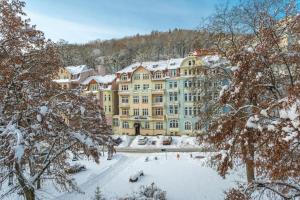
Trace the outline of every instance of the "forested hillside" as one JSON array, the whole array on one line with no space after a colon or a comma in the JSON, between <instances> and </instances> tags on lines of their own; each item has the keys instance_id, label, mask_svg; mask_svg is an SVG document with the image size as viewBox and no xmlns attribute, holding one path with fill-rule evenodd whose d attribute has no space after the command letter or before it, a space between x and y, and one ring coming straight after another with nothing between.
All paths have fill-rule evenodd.
<instances>
[{"instance_id":1,"label":"forested hillside","mask_svg":"<svg viewBox=\"0 0 300 200\"><path fill-rule=\"evenodd\" d=\"M206 35L204 32L193 30L187 30L175 29L167 32L152 31L151 34L145 35L137 35L120 39L115 39L103 41L98 40L83 44L69 44L64 41L60 41L59 44L61 55L65 66L72 65L86 64L92 67L103 66L106 68L108 73L112 73L128 65L133 62L139 61L156 60L172 58L183 57L195 49L200 48L208 48L211 46L210 42L206 39Z\"/></svg>"}]
</instances>

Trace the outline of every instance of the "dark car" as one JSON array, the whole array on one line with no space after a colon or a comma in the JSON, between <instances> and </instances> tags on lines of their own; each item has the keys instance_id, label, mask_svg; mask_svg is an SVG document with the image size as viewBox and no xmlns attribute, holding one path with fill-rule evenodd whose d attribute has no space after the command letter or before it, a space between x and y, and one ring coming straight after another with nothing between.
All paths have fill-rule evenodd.
<instances>
[{"instance_id":1,"label":"dark car","mask_svg":"<svg viewBox=\"0 0 300 200\"><path fill-rule=\"evenodd\" d=\"M113 139L114 143L116 143L118 146L121 142L122 144L122 139L119 137L115 139Z\"/></svg>"},{"instance_id":2,"label":"dark car","mask_svg":"<svg viewBox=\"0 0 300 200\"><path fill-rule=\"evenodd\" d=\"M172 142L172 137L170 136L166 138L163 140L163 145L170 145Z\"/></svg>"}]
</instances>

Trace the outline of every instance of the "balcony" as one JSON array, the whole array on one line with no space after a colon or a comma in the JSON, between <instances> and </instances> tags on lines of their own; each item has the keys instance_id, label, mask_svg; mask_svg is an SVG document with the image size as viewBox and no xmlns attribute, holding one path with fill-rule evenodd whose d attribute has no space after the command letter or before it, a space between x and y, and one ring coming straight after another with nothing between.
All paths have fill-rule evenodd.
<instances>
[{"instance_id":1,"label":"balcony","mask_svg":"<svg viewBox=\"0 0 300 200\"><path fill-rule=\"evenodd\" d=\"M153 100L152 105L152 107L163 107L164 106L164 102L154 102Z\"/></svg>"},{"instance_id":2,"label":"balcony","mask_svg":"<svg viewBox=\"0 0 300 200\"><path fill-rule=\"evenodd\" d=\"M121 103L120 101L119 106L120 107L130 107L130 104L128 103Z\"/></svg>"},{"instance_id":3,"label":"balcony","mask_svg":"<svg viewBox=\"0 0 300 200\"><path fill-rule=\"evenodd\" d=\"M152 90L152 94L164 94L164 92L165 94L164 89L160 89L158 90Z\"/></svg>"}]
</instances>

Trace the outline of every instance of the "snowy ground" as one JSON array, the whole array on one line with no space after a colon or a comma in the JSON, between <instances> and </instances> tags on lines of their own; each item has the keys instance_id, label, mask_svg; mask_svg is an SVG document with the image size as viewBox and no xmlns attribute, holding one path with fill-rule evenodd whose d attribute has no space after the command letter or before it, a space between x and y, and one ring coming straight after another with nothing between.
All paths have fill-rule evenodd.
<instances>
[{"instance_id":1,"label":"snowy ground","mask_svg":"<svg viewBox=\"0 0 300 200\"><path fill-rule=\"evenodd\" d=\"M124 135L118 136L119 135L115 135L112 137L116 138L120 137L122 139L122 143L117 147L120 148L124 147L139 148L197 148L201 146L199 144L195 137L185 136L187 135L179 136L172 136L172 144L170 145L163 145L163 141L165 137L166 136L147 136L148 140L147 144L143 145L139 145L137 141L141 138L144 138L144 136L128 136ZM151 144L152 141L156 141L155 145Z\"/></svg>"},{"instance_id":2,"label":"snowy ground","mask_svg":"<svg viewBox=\"0 0 300 200\"><path fill-rule=\"evenodd\" d=\"M75 161L86 165L88 171L80 172L74 176L80 188L86 194L80 194L75 192L69 193L57 192L50 181L48 184L43 183L42 190L38 191L38 196L42 199L69 200L91 200L98 185L107 199L117 199L117 197L123 197L133 192L138 190L141 185L149 185L153 182L159 187L167 192L167 198L171 200L215 200L224 199L224 191L235 184L234 180L238 180L241 178L235 173L223 180L213 169L204 166L204 159L200 159L194 158L197 155L208 155L203 153L193 153L193 158L190 158L190 153L180 153L180 158L177 159L176 153L134 154L116 154L113 160L109 161L102 159L99 165L90 160L85 160ZM143 170L145 175L136 183L129 183L129 177L140 170ZM20 199L15 196L7 199ZM149 157L149 161L145 162L145 157ZM157 156L157 160L153 159Z\"/></svg>"}]
</instances>

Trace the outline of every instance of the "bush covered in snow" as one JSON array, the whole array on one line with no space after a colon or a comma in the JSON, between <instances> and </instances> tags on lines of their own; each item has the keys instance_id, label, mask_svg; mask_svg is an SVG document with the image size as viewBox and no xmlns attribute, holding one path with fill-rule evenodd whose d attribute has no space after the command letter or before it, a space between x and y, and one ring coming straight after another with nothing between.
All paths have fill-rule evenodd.
<instances>
[{"instance_id":1,"label":"bush covered in snow","mask_svg":"<svg viewBox=\"0 0 300 200\"><path fill-rule=\"evenodd\" d=\"M166 191L164 191L159 188L153 183L151 185L147 186L141 186L139 191L132 194L132 196L129 196L124 198L120 198L120 200L166 200Z\"/></svg>"}]
</instances>

